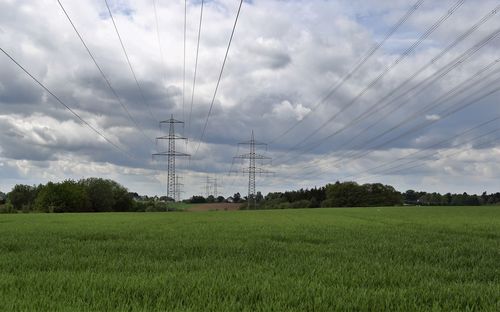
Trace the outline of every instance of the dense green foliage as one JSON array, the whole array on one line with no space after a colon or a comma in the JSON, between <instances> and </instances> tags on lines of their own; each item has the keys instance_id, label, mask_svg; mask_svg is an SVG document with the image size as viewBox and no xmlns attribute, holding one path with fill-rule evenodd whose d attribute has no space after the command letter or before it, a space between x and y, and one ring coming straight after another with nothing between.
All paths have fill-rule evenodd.
<instances>
[{"instance_id":1,"label":"dense green foliage","mask_svg":"<svg viewBox=\"0 0 500 312\"><path fill-rule=\"evenodd\" d=\"M259 208L264 209L303 208L332 207L356 207L379 206L392 206L402 204L402 200L401 193L397 192L392 186L384 185L379 183L358 185L356 182L337 182L334 184L329 184L324 187L294 191L280 192L269 193L259 204Z\"/></svg>"},{"instance_id":2,"label":"dense green foliage","mask_svg":"<svg viewBox=\"0 0 500 312\"><path fill-rule=\"evenodd\" d=\"M91 211L89 197L85 186L76 182L68 180L61 183L54 183L50 182L46 185L40 187L34 202L34 206L37 211L46 212L86 212Z\"/></svg>"},{"instance_id":3,"label":"dense green foliage","mask_svg":"<svg viewBox=\"0 0 500 312\"><path fill-rule=\"evenodd\" d=\"M302 209L291 210L158 214L30 214L0 215L0 311L265 311L500 311L500 207L442 207Z\"/></svg>"},{"instance_id":4,"label":"dense green foliage","mask_svg":"<svg viewBox=\"0 0 500 312\"><path fill-rule=\"evenodd\" d=\"M183 202L195 204L204 203L221 203L226 201L226 200L223 196L219 196L215 197L212 195L210 195L206 198L200 195L195 195L188 199Z\"/></svg>"},{"instance_id":5,"label":"dense green foliage","mask_svg":"<svg viewBox=\"0 0 500 312\"><path fill-rule=\"evenodd\" d=\"M379 183L358 185L356 182L345 182L343 183L337 182L334 184L330 184L326 186L326 200L322 202L322 206L327 207L356 207L379 206L393 206L402 204L402 198L400 193L395 190L392 186L384 185Z\"/></svg>"},{"instance_id":6,"label":"dense green foliage","mask_svg":"<svg viewBox=\"0 0 500 312\"><path fill-rule=\"evenodd\" d=\"M0 196L0 213L5 212L32 211L51 212L156 212L178 210L175 206L173 201L165 196L156 196L150 197L128 192L126 188L111 180L96 178L87 178L77 182L70 180L59 183L50 182L45 185L32 186L24 185L16 185L7 196L7 204L2 203L4 196ZM258 191L255 197L257 209L314 208L323 207L358 207L407 205L460 206L471 206L500 204L500 193L476 195L447 193L443 195L436 193L419 192L412 190L400 193L391 186L378 183L360 185L355 182L337 182L320 188L302 189L296 191L272 192L264 196ZM183 202L188 204L226 202L241 203L241 209L248 209L246 196L242 199L240 193L236 193L226 199L222 195L215 198L212 194L206 198L202 196L193 196Z\"/></svg>"},{"instance_id":7,"label":"dense green foliage","mask_svg":"<svg viewBox=\"0 0 500 312\"><path fill-rule=\"evenodd\" d=\"M488 194L485 192L480 196L473 194L461 193L463 194L454 194L448 193L443 195L436 192L431 193L423 192L418 192L413 190L409 190L402 194L406 204L431 205L458 206L469 205L467 206L488 205L500 204L500 193Z\"/></svg>"},{"instance_id":8,"label":"dense green foliage","mask_svg":"<svg viewBox=\"0 0 500 312\"><path fill-rule=\"evenodd\" d=\"M6 203L6 194L0 191L0 205L2 205Z\"/></svg>"},{"instance_id":9,"label":"dense green foliage","mask_svg":"<svg viewBox=\"0 0 500 312\"><path fill-rule=\"evenodd\" d=\"M331 207L358 207L381 206L392 206L404 204L410 205L459 206L496 205L500 204L500 193L488 194L485 192L481 195L469 194L465 193L459 194L453 194L449 193L442 195L438 193L417 192L413 190L409 190L404 193L400 193L391 186L378 183L360 185L355 182L337 182L320 188L306 189L301 189L297 191L275 192L270 193L258 204L258 208L266 209L302 208Z\"/></svg>"},{"instance_id":10,"label":"dense green foliage","mask_svg":"<svg viewBox=\"0 0 500 312\"><path fill-rule=\"evenodd\" d=\"M16 185L13 189L7 196L8 202L13 207L12 212L21 210L25 212L33 211L44 212L97 212L120 211L137 211L131 196L125 188L116 182L111 180L96 178L90 178L78 181L68 180L58 183L49 182L45 185L34 186L20 185Z\"/></svg>"},{"instance_id":11,"label":"dense green foliage","mask_svg":"<svg viewBox=\"0 0 500 312\"><path fill-rule=\"evenodd\" d=\"M33 209L33 205L39 189L39 187L26 185L15 185L11 192L7 194L7 197L9 202L15 210L19 210L28 211Z\"/></svg>"}]
</instances>

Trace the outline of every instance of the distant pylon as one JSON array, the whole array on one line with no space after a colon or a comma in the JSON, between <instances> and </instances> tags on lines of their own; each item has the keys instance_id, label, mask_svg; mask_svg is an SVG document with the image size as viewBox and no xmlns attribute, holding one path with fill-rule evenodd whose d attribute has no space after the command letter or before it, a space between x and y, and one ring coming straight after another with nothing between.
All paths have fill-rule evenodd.
<instances>
[{"instance_id":1,"label":"distant pylon","mask_svg":"<svg viewBox=\"0 0 500 312\"><path fill-rule=\"evenodd\" d=\"M217 178L213 178L213 194L215 199L217 199L218 195L218 189Z\"/></svg>"},{"instance_id":2,"label":"distant pylon","mask_svg":"<svg viewBox=\"0 0 500 312\"><path fill-rule=\"evenodd\" d=\"M167 136L158 137L157 140L168 140L168 149L166 152L162 152L153 154L153 156L167 156L167 199L169 198L176 201L176 182L177 184L176 175L176 157L186 157L191 155L179 152L176 151L176 147L175 140L185 140L187 138L176 135L175 128L175 124L183 124L184 122L174 119L172 114L170 119L164 121L160 121L160 128L162 124L168 124L169 128L169 132Z\"/></svg>"},{"instance_id":3,"label":"distant pylon","mask_svg":"<svg viewBox=\"0 0 500 312\"><path fill-rule=\"evenodd\" d=\"M184 191L183 192L182 187L185 185L179 181L182 179L182 178L177 175L176 177L175 190L175 201L178 202L181 200L181 195Z\"/></svg>"},{"instance_id":4,"label":"distant pylon","mask_svg":"<svg viewBox=\"0 0 500 312\"><path fill-rule=\"evenodd\" d=\"M256 153L256 146L265 146L267 149L267 144L261 142L255 141L254 135L254 131L252 129L251 137L250 141L242 142L238 145L249 145L249 153L238 155L233 158L238 159L249 159L249 165L247 169L243 169L242 173L248 173L249 180L248 185L247 208L249 209L257 207L256 198L256 173L263 174L272 173L256 166L256 160L267 160L272 158Z\"/></svg>"},{"instance_id":5,"label":"distant pylon","mask_svg":"<svg viewBox=\"0 0 500 312\"><path fill-rule=\"evenodd\" d=\"M205 179L205 198L208 198L211 194L212 196L212 179L211 179L208 174Z\"/></svg>"},{"instance_id":6,"label":"distant pylon","mask_svg":"<svg viewBox=\"0 0 500 312\"><path fill-rule=\"evenodd\" d=\"M206 178L204 178L204 187L205 197L208 198L211 194L216 200L219 195L219 191L221 190L222 186L218 181L217 177L211 177L207 174Z\"/></svg>"}]
</instances>

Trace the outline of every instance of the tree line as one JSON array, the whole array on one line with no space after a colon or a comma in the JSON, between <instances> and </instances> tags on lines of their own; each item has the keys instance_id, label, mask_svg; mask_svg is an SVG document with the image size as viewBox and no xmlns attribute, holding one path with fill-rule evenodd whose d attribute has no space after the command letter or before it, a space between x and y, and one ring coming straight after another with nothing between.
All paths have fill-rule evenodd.
<instances>
[{"instance_id":1,"label":"tree line","mask_svg":"<svg viewBox=\"0 0 500 312\"><path fill-rule=\"evenodd\" d=\"M440 206L461 206L494 205L500 204L500 192L489 194L485 192L480 195L463 193L459 194L454 194L450 193L442 194L435 192L430 193L422 191L407 190L403 193L398 191L392 186L379 183L368 184L359 184L355 182L338 182L310 189L302 189L294 191L276 192L272 192L264 197L257 195L258 209L312 208L327 207L363 207L408 205Z\"/></svg>"},{"instance_id":2,"label":"tree line","mask_svg":"<svg viewBox=\"0 0 500 312\"><path fill-rule=\"evenodd\" d=\"M0 212L112 212L119 212L166 211L175 210L170 204L170 198L156 196L152 197L140 196L136 193L131 193L124 187L113 180L97 178L88 178L77 181L69 180L58 183L49 182L44 185L33 186L20 184L14 186L12 190L7 194L0 192ZM467 206L500 204L500 193L489 194L485 192L480 195L463 193L459 194L428 192L409 190L403 193L399 192L392 186L379 183L367 184L359 184L355 182L342 182L338 182L320 187L281 192L271 192L264 197L259 191L256 195L257 209L309 208L330 207L360 207L410 205L424 205ZM194 196L184 202L191 203L207 203L224 202L242 203L242 208L246 208L246 197L242 197L238 192L226 199L222 196L214 197Z\"/></svg>"},{"instance_id":3,"label":"tree line","mask_svg":"<svg viewBox=\"0 0 500 312\"><path fill-rule=\"evenodd\" d=\"M450 193L442 194L435 192L431 193L409 190L402 194L404 203L410 205L446 206L467 206L490 205L500 204L500 192L489 194L485 192L480 195L463 193L459 194L452 194Z\"/></svg>"},{"instance_id":4,"label":"tree line","mask_svg":"<svg viewBox=\"0 0 500 312\"><path fill-rule=\"evenodd\" d=\"M261 200L257 197L259 208L266 209L305 208L334 207L354 207L377 206L393 206L402 204L401 193L396 191L392 186L380 184L381 183L359 185L355 182L338 182L321 187L317 187L310 189L301 189L296 191L276 192L269 193Z\"/></svg>"}]
</instances>

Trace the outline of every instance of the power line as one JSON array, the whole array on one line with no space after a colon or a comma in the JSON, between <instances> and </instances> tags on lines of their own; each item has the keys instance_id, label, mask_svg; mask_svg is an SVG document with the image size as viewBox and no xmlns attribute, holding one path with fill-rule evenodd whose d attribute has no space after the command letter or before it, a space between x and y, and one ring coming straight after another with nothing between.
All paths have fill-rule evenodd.
<instances>
[{"instance_id":1,"label":"power line","mask_svg":"<svg viewBox=\"0 0 500 312\"><path fill-rule=\"evenodd\" d=\"M238 9L232 30L227 49L226 50L224 58L220 72L218 78L216 85L207 116L204 125L199 141L197 147L193 156L196 155L199 149L205 135L208 124L209 118L210 118L214 103L217 93L222 76L225 65L229 51L235 31L238 20L240 13L243 1L244 0L240 0L239 6Z\"/></svg>"},{"instance_id":2,"label":"power line","mask_svg":"<svg viewBox=\"0 0 500 312\"><path fill-rule=\"evenodd\" d=\"M369 90L373 87L388 73L399 64L427 38L461 7L466 0L459 0L442 16L431 26L409 47L393 62L388 66L367 86L350 101L324 122L309 135L289 149L290 151L297 150L301 145L327 126L331 122L336 119L339 115L352 106Z\"/></svg>"},{"instance_id":3,"label":"power line","mask_svg":"<svg viewBox=\"0 0 500 312\"><path fill-rule=\"evenodd\" d=\"M469 133L486 126L492 123L500 120L500 115L487 121L481 123L475 126L450 137L435 143L406 155L382 164L363 171L356 173L358 174L362 174L370 172L384 167L390 165L394 165L394 163L404 160L410 157L421 153L428 150L438 148L445 145L445 144L454 140L460 138ZM354 177L354 174L346 177Z\"/></svg>"},{"instance_id":4,"label":"power line","mask_svg":"<svg viewBox=\"0 0 500 312\"><path fill-rule=\"evenodd\" d=\"M157 13L156 0L153 0L154 15L155 15L156 28L157 38L160 55L161 62L162 66L164 79L166 79L166 76L164 58L160 35L159 26L158 14Z\"/></svg>"},{"instance_id":5,"label":"power line","mask_svg":"<svg viewBox=\"0 0 500 312\"><path fill-rule=\"evenodd\" d=\"M428 104L418 111L409 116L402 121L397 124L389 129L382 132L368 140L364 141L365 145L371 142L374 142L411 121L429 111L442 105L448 101L453 97L465 92L469 89L478 85L484 82L484 80L479 80L475 82L471 82L467 80L452 89L437 100ZM496 59L478 72L471 78L473 79L480 76L486 71L498 65L500 59ZM484 89L482 88L468 96L479 94ZM440 114L440 119L433 121L427 121L430 123L434 123L442 119L444 118ZM491 83L486 83L486 87L490 87ZM354 154L347 156L350 157L357 156ZM495 72L491 72L489 76L495 74ZM465 88L463 87L467 85L466 83L470 84ZM422 127L425 122L421 123Z\"/></svg>"},{"instance_id":6,"label":"power line","mask_svg":"<svg viewBox=\"0 0 500 312\"><path fill-rule=\"evenodd\" d=\"M483 87L469 95L465 99L469 98L475 95L480 95L483 90L496 82L500 82L500 77L497 78L492 82L485 80L498 73L496 72L491 72L483 78L473 81L477 78L481 77L485 72L489 71L500 63L500 59L496 59L480 70L475 74L453 88L432 102L429 103L420 110L411 115L391 129L370 139L365 142L367 144L373 142L393 130L422 115L430 110L442 105L457 96L480 84L485 83ZM347 159L353 160L360 158L358 155L365 156L372 152L373 150L366 153L366 149L365 152L349 154L343 156L332 163L328 167L337 165ZM430 125L431 121L427 121L422 123L406 134L425 128ZM447 116L441 116L440 119L444 119L453 113L473 104L473 102L465 105L460 106L458 110L450 112L449 111ZM393 141L393 139L385 142L376 148L384 146ZM314 166L307 166L302 169L313 167ZM438 120L432 122L433 123L437 122Z\"/></svg>"},{"instance_id":7,"label":"power line","mask_svg":"<svg viewBox=\"0 0 500 312\"><path fill-rule=\"evenodd\" d=\"M379 171L373 174L370 174L370 176L379 176L385 174L392 174L424 165L426 163L419 164L405 168L400 168L402 167L431 157L440 154L440 151L437 151L430 154L424 155L399 165ZM488 133L481 134L465 141L460 143L463 145L470 143L473 143L478 140L498 132L500 131L500 128L496 128L487 132ZM463 132L462 135L465 133L470 132L474 129L478 128L490 123L500 120L499 116L473 128ZM476 148L493 142L498 140L500 138L496 138L493 140L487 141L480 144ZM461 150L444 157L448 158L463 151ZM460 136L455 136L452 138L441 142L443 142L452 140ZM398 160L403 160L408 157L402 157ZM368 170L360 173L369 172ZM354 177L354 175L350 175L349 177ZM366 178L365 176L360 179Z\"/></svg>"},{"instance_id":8,"label":"power line","mask_svg":"<svg viewBox=\"0 0 500 312\"><path fill-rule=\"evenodd\" d=\"M480 95L456 108L447 111L443 111L440 115L439 113L440 118L436 120L431 120L425 121L413 127L392 139L386 141L373 147L369 150L359 155L350 158L350 161L358 159L367 155L371 153L375 150L385 146L388 144L398 140L412 133L423 129L437 122L446 118L459 111L479 102L480 101L500 91L500 86L498 86L493 89L488 91L484 94ZM496 82L500 82L500 81L497 77ZM480 92L476 92L472 95L474 95Z\"/></svg>"},{"instance_id":9,"label":"power line","mask_svg":"<svg viewBox=\"0 0 500 312\"><path fill-rule=\"evenodd\" d=\"M428 158L439 154L440 152L438 151L433 153L432 153L416 159L410 161L404 164L399 165L395 167L384 170L376 173L376 175L380 175L385 173L384 172L392 173L399 172L405 170L407 170L414 167L402 168L400 168L400 167L414 163ZM468 140L465 142L463 142L463 144L472 143L477 140L488 136L498 132L500 131L500 128L495 128L497 129L492 130ZM494 140L498 140L498 138ZM455 154L454 152L452 155Z\"/></svg>"},{"instance_id":10,"label":"power line","mask_svg":"<svg viewBox=\"0 0 500 312\"><path fill-rule=\"evenodd\" d=\"M132 74L144 104L146 104L149 113L152 120L156 122L156 120L152 112L149 104L146 100L142 88L139 83L134 70L130 61L128 54L124 45L116 24L112 13L107 0L104 0L111 19L116 33L123 51L127 62Z\"/></svg>"},{"instance_id":11,"label":"power line","mask_svg":"<svg viewBox=\"0 0 500 312\"><path fill-rule=\"evenodd\" d=\"M184 29L183 36L184 34L183 41L183 81L182 100L182 119L185 120L185 96L186 76L186 37L187 17L187 0L185 0L184 3Z\"/></svg>"},{"instance_id":12,"label":"power line","mask_svg":"<svg viewBox=\"0 0 500 312\"><path fill-rule=\"evenodd\" d=\"M320 106L329 98L348 80L365 64L386 41L407 21L410 17L422 4L425 0L419 0L413 5L412 5L405 15L394 25L380 42L371 48L368 52L346 75L338 82L334 84L331 88L311 109L303 118L295 123L281 134L271 140L269 144L276 142L276 141L289 133L306 119Z\"/></svg>"},{"instance_id":13,"label":"power line","mask_svg":"<svg viewBox=\"0 0 500 312\"><path fill-rule=\"evenodd\" d=\"M58 102L72 113L79 121L85 125L111 145L116 149L131 159L138 160L135 156L128 152L123 149L115 143L108 138L101 132L84 119L75 111L71 108L65 103L42 83L36 78L25 68L13 58L10 54L0 47L0 50L14 63L23 71L33 80L48 93Z\"/></svg>"},{"instance_id":14,"label":"power line","mask_svg":"<svg viewBox=\"0 0 500 312\"><path fill-rule=\"evenodd\" d=\"M407 79L378 101L367 110L362 113L345 125L331 134L312 144L311 146L315 145L319 146L317 142L321 142L334 137L363 120L372 116L378 112L388 107L397 101L420 87L424 86L421 92L443 77L457 67L461 65L492 40L496 38L500 30L496 30L480 42L460 55L456 57L450 62L432 75L423 80L411 88L381 106L380 105L409 83L415 78L429 68L438 60L464 40L497 13L500 8L500 4L485 16L478 22L461 35L453 42L444 49L436 56ZM385 115L372 125L364 130L355 137L346 142L346 144L352 143L355 138L367 131L381 121L411 102L407 101L398 106Z\"/></svg>"},{"instance_id":15,"label":"power line","mask_svg":"<svg viewBox=\"0 0 500 312\"><path fill-rule=\"evenodd\" d=\"M198 62L199 52L200 40L201 36L202 24L203 16L204 0L201 1L200 14L197 42L196 52L195 63L193 79L193 83L191 97L190 110L188 120L188 133L190 133L191 127L191 119L193 110L193 106L195 90L196 85L197 73Z\"/></svg>"},{"instance_id":16,"label":"power line","mask_svg":"<svg viewBox=\"0 0 500 312\"><path fill-rule=\"evenodd\" d=\"M470 89L486 81L485 86L487 87L494 83L485 80L494 74L497 74L497 72L493 72L482 78L474 82L474 79L478 78L485 72L490 70L500 62L500 59L497 59L489 64L474 75L447 92L434 101L430 103L423 108L423 111L428 110L429 107L434 108L441 105L457 96L458 95L465 92ZM331 163L329 163L327 167L318 168L316 165L309 165L301 168L303 169L314 168L321 169L324 173L324 169L329 167L338 166L343 160L357 156L355 152L353 155L349 155L343 156L335 161ZM483 91L484 87L466 97L467 98L479 94ZM414 118L422 113L422 110L408 117L409 120ZM305 175L306 176L314 174L314 170ZM493 81L496 82L500 82L500 77ZM421 128L429 125L425 125L420 124ZM400 123L402 124L406 123L407 120ZM376 138L370 140L370 142L376 140ZM370 153L365 153L364 156ZM459 109L465 108L464 106ZM303 179L304 175L301 176Z\"/></svg>"},{"instance_id":17,"label":"power line","mask_svg":"<svg viewBox=\"0 0 500 312\"><path fill-rule=\"evenodd\" d=\"M115 90L112 86L109 80L96 60L93 54L90 50L85 41L78 30L67 12L62 4L60 0L57 0L63 12L83 45L92 60L94 64L97 68L100 74L104 80L114 96L117 100L126 113L128 117L137 127L140 131L143 136L150 140L150 138L146 135L144 130L141 126L133 117L127 107L120 98Z\"/></svg>"},{"instance_id":18,"label":"power line","mask_svg":"<svg viewBox=\"0 0 500 312\"><path fill-rule=\"evenodd\" d=\"M433 74L409 89L395 97L384 105L374 111L370 110L375 107L394 94L394 90L378 101L370 109L359 115L353 120L331 134L311 144L307 149L311 151L322 145L323 142L334 137L349 127L363 120L372 116L379 111L388 107L399 100L411 94L414 97L431 87L440 79L444 77L457 67L462 65L476 53L493 40L500 34L500 29L497 29L482 40L455 58ZM407 100L380 118L344 143L338 147L340 149L351 143L356 139L365 133L367 133L380 122L406 105L411 102ZM474 78L482 74L483 72L496 65L497 59L482 69L471 78ZM384 133L385 134L398 128L414 118L415 114L407 118L396 127L394 127ZM362 147L376 139L380 136L376 136L357 145L357 147ZM465 91L465 89L457 87L452 90L449 93L457 91ZM460 86L465 85L470 82L470 79L462 82ZM430 63L421 68L417 73L427 68ZM398 89L410 80L406 80L404 83L399 85L396 89ZM428 110L436 107L430 104L425 107L430 107ZM411 93L421 87L420 90L412 94ZM296 158L292 156L287 162ZM414 75L408 79L414 79Z\"/></svg>"}]
</instances>

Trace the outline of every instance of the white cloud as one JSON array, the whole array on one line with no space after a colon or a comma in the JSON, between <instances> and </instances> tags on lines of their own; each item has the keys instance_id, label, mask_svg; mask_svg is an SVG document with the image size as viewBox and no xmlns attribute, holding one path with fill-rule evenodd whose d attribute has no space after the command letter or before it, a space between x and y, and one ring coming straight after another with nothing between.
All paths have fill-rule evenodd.
<instances>
[{"instance_id":1,"label":"white cloud","mask_svg":"<svg viewBox=\"0 0 500 312\"><path fill-rule=\"evenodd\" d=\"M293 105L288 101L286 100L278 104L273 107L272 112L274 116L279 119L286 119L291 117L299 121L303 119L303 117L311 111L311 109L304 107L301 103Z\"/></svg>"},{"instance_id":2,"label":"white cloud","mask_svg":"<svg viewBox=\"0 0 500 312\"><path fill-rule=\"evenodd\" d=\"M282 154L297 155L288 150L346 105L445 12L453 1L426 2L388 42L341 88L307 118L302 120L334 84L338 82L412 5L412 0L388 1L277 1L260 0L244 3L205 138L189 170L182 160L180 170L187 180L186 194L198 193L201 185L198 179L207 171L224 175L230 166L236 143L247 139L254 128L259 141L269 141L301 119L301 124L271 146L270 154L275 157L276 178L259 180L265 191L325 183L349 175L446 138L500 113L498 106L491 98L445 120L440 110L433 110L403 126L407 130L422 120L437 121L434 126L412 134L377 150L369 156L332 169L325 168L339 157L349 155L349 146L337 150L344 143L358 143L393 126L463 81L497 57L498 42L492 42L470 60L417 96L410 94L331 139L312 151L300 151L299 163L283 163ZM15 1L0 1L0 44L71 107L141 161L132 161L119 154L76 120L5 57L0 54L0 156L2 160L2 187L9 187L14 183L52 178L108 174L127 185L150 193L163 191L164 186L149 184L163 178L153 173L155 164L151 162L151 154L158 149L137 130L106 86L56 2L25 0L20 4ZM171 113L180 119L182 115L183 3L179 1L160 2L158 8L164 67L159 53L152 2L128 0L111 3L117 24L148 103L156 119L166 119ZM113 27L102 1L63 1L64 5L120 97L147 135L152 138L160 135L157 122L151 120L126 63ZM410 76L495 6L495 0L485 0L479 2L468 2L400 64L315 137L321 138L347 124ZM197 83L191 127L184 132L190 139L190 152L197 144L213 93L238 4L235 0L206 1L201 42ZM455 191L466 185L443 174L434 174L428 167L418 171L403 171L396 175L382 177L400 187L425 188L430 181ZM472 148L469 158L456 157L445 165L456 175L473 175L484 183L492 183L487 179L499 171L488 159L476 157L484 151ZM199 12L199 2L188 1L186 104L184 108L184 120L188 118ZM427 77L499 26L499 19L493 18L406 87L411 87ZM235 178L236 183L225 188L226 193L244 192L245 180ZM291 172L308 179L288 179L286 172ZM461 97L446 103L445 108L460 104ZM370 129L371 122L383 115L388 116ZM383 138L387 139L403 131L399 129ZM316 177L312 169L319 170L323 177ZM141 187L139 181L147 180L147 187ZM356 140L351 139L365 129Z\"/></svg>"},{"instance_id":3,"label":"white cloud","mask_svg":"<svg viewBox=\"0 0 500 312\"><path fill-rule=\"evenodd\" d=\"M431 121L439 120L440 118L440 116L436 114L431 114L433 115L427 115L426 114L425 119Z\"/></svg>"}]
</instances>

